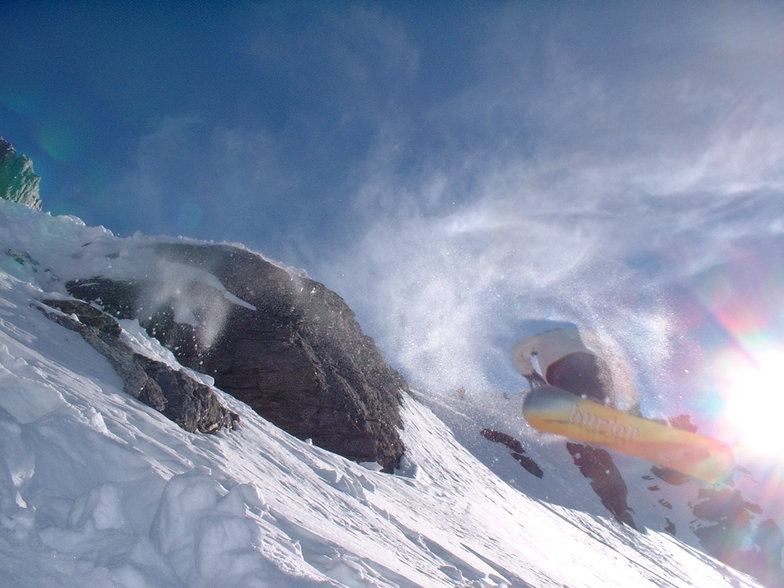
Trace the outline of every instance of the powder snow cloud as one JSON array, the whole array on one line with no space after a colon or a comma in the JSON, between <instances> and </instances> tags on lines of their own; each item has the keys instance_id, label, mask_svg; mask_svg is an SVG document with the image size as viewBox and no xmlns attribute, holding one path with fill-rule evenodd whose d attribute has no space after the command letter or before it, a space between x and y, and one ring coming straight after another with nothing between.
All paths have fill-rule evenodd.
<instances>
[{"instance_id":1,"label":"powder snow cloud","mask_svg":"<svg viewBox=\"0 0 784 588\"><path fill-rule=\"evenodd\" d=\"M670 344L679 327L673 323L668 288L722 264L743 248L768 258L784 246L780 208L784 178L782 84L772 52L784 39L779 8L757 5L741 15L727 5L712 13L693 7L671 22L672 12L651 8L644 20L634 11L566 18L537 17L520 7L506 8L484 22L484 37L478 37L466 65L476 80L417 116L416 123L395 126L386 120L357 183L352 216L363 229L351 245L334 255L331 280L369 324L386 349L422 387L488 389L514 385L507 355L508 345L525 330L526 319L569 321L597 329L641 372L658 373L670 358ZM443 141L437 149L422 139L423 127Z\"/></svg>"}]
</instances>

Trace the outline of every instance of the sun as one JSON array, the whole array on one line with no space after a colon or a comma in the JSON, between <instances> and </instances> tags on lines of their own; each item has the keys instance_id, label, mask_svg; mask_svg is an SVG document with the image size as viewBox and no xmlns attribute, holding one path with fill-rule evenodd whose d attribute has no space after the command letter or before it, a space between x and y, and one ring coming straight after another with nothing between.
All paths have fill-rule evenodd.
<instances>
[{"instance_id":1,"label":"sun","mask_svg":"<svg viewBox=\"0 0 784 588\"><path fill-rule=\"evenodd\" d=\"M771 348L748 357L732 354L720 358L719 365L721 390L724 398L723 420L729 428L728 433L735 437L738 446L756 454L778 457L784 444L784 346L775 349Z\"/></svg>"}]
</instances>

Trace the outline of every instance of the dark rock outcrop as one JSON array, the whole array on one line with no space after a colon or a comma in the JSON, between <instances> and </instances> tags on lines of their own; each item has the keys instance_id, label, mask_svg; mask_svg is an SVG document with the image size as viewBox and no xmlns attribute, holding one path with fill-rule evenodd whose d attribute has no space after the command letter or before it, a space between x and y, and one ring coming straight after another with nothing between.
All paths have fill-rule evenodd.
<instances>
[{"instance_id":1,"label":"dark rock outcrop","mask_svg":"<svg viewBox=\"0 0 784 588\"><path fill-rule=\"evenodd\" d=\"M152 276L142 281L112 281L98 278L67 283L67 290L75 297L99 303L109 313L120 318L138 318L143 327L173 352L181 363L214 377L217 386L250 405L261 415L293 435L358 462L378 462L387 472L396 468L405 449L399 435L401 394L409 388L401 375L386 364L373 340L363 334L351 310L339 296L314 280L295 275L249 251L230 246L174 243L155 245L156 256L173 263L202 270L217 278L219 284L187 279L180 284L176 295L162 295L168 276ZM187 298L189 320L183 320L179 306Z\"/></svg>"},{"instance_id":2,"label":"dark rock outcrop","mask_svg":"<svg viewBox=\"0 0 784 588\"><path fill-rule=\"evenodd\" d=\"M525 451L520 441L505 433L491 429L484 429L479 432L487 440L504 445L511 450L511 455L526 471L539 478L543 478L544 473L540 466L531 458L525 454Z\"/></svg>"},{"instance_id":3,"label":"dark rock outcrop","mask_svg":"<svg viewBox=\"0 0 784 588\"><path fill-rule=\"evenodd\" d=\"M123 381L124 391L160 412L190 432L212 433L224 428L233 427L239 417L222 405L210 387L199 382L181 371L177 371L162 363L133 352L120 338L122 329L113 317L80 300L43 300L38 308L48 317L62 326L78 333L94 348L108 360Z\"/></svg>"},{"instance_id":4,"label":"dark rock outcrop","mask_svg":"<svg viewBox=\"0 0 784 588\"><path fill-rule=\"evenodd\" d=\"M652 466L651 471L656 477L671 485L682 485L693 479L690 476L671 469L657 466Z\"/></svg>"},{"instance_id":5,"label":"dark rock outcrop","mask_svg":"<svg viewBox=\"0 0 784 588\"><path fill-rule=\"evenodd\" d=\"M631 510L628 505L627 500L628 489L617 467L606 450L582 444L567 441L566 447L583 476L591 480L590 485L599 497L602 503L614 516L617 520L631 527L636 529Z\"/></svg>"},{"instance_id":6,"label":"dark rock outcrop","mask_svg":"<svg viewBox=\"0 0 784 588\"><path fill-rule=\"evenodd\" d=\"M758 505L744 499L739 491L730 487L721 488L703 488L699 491L698 500L693 507L693 512L696 518L690 525L692 530L699 539L707 553L728 564L757 578L767 586L784 586L784 574L781 557L784 546L784 534L772 519L767 519L757 522L763 511Z\"/></svg>"},{"instance_id":7,"label":"dark rock outcrop","mask_svg":"<svg viewBox=\"0 0 784 588\"><path fill-rule=\"evenodd\" d=\"M682 414L676 416L669 419L668 425L679 429L691 432L697 432L698 428L695 424L692 423L690 415L686 414Z\"/></svg>"},{"instance_id":8,"label":"dark rock outcrop","mask_svg":"<svg viewBox=\"0 0 784 588\"><path fill-rule=\"evenodd\" d=\"M0 198L23 204L35 210L41 210L41 201L39 193L40 176L34 173L32 161L26 155L18 155L12 145L0 136Z\"/></svg>"}]
</instances>

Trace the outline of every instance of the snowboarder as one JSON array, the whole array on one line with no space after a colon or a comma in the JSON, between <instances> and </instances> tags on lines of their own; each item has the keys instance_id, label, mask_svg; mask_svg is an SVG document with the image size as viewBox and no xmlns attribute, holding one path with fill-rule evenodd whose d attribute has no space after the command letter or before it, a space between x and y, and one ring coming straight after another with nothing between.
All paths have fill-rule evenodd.
<instances>
[{"instance_id":1,"label":"snowboarder","mask_svg":"<svg viewBox=\"0 0 784 588\"><path fill-rule=\"evenodd\" d=\"M513 347L512 354L516 366L532 388L547 384L555 386L574 394L587 397L602 403L608 401L611 389L609 368L605 361L586 345L586 341L595 344L596 337L588 331L574 327L554 329L523 339Z\"/></svg>"},{"instance_id":2,"label":"snowboarder","mask_svg":"<svg viewBox=\"0 0 784 588\"><path fill-rule=\"evenodd\" d=\"M611 398L613 390L608 365L586 342L596 349L602 349L595 337L588 331L574 327L553 329L524 339L513 346L512 354L515 365L528 382L532 389L547 385L554 386L576 395L586 397L605 404ZM566 447L581 473L591 481L591 486L607 509L621 522L633 528L636 526L626 500L627 489L622 477L607 450L567 441Z\"/></svg>"}]
</instances>

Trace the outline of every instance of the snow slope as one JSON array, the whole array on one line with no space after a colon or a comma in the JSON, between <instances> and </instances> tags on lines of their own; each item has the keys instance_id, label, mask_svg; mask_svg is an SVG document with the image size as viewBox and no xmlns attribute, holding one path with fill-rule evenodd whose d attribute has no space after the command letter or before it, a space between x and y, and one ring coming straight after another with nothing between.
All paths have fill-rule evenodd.
<instances>
[{"instance_id":1,"label":"snow slope","mask_svg":"<svg viewBox=\"0 0 784 588\"><path fill-rule=\"evenodd\" d=\"M445 397L432 394L427 400L427 404L454 433L458 442L502 480L527 495L565 508L588 513L596 517L608 517L608 511L599 501L588 479L579 474L562 438L538 432L520 418L523 394L498 396L492 404L468 394ZM653 531L665 531L669 525L674 525L676 538L696 549L702 549L699 539L690 528L695 516L690 508L703 484L695 480L688 480L679 485L670 485L652 475L650 462L613 452L611 457L622 475L628 490L627 498L638 528ZM483 429L492 429L509 435L520 441L526 455L535 461L543 471L542 479L531 475L513 459L508 449L499 443L491 443L480 434Z\"/></svg>"},{"instance_id":2,"label":"snow slope","mask_svg":"<svg viewBox=\"0 0 784 588\"><path fill-rule=\"evenodd\" d=\"M73 217L54 217L0 201L0 573L0 586L429 586L752 586L754 582L662 532L637 533L608 519L588 497L582 505L547 503L547 486L519 488L497 475L457 440L454 432L420 402L407 397L403 406L407 460L398 475L383 474L324 451L281 431L229 396L216 392L242 418L239 430L211 435L191 434L126 394L109 363L76 334L48 320L30 302L44 296L64 295L63 281L85 271L125 276L159 270L144 251L156 239L139 235L120 240L101 228L89 228ZM133 321L123 321L126 339L148 356L172 364L176 360ZM564 467L562 478L551 464L544 479L535 481L565 488L582 480ZM181 268L166 268L175 279Z\"/></svg>"}]
</instances>

